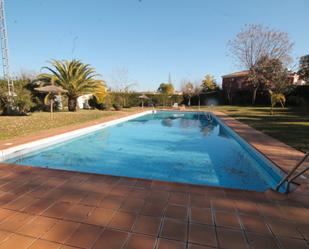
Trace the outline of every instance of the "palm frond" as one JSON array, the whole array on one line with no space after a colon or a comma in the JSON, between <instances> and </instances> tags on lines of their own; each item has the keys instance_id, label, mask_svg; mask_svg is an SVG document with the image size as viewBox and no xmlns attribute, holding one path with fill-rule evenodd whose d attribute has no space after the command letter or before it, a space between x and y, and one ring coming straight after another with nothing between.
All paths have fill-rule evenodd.
<instances>
[{"instance_id":1,"label":"palm frond","mask_svg":"<svg viewBox=\"0 0 309 249\"><path fill-rule=\"evenodd\" d=\"M53 95L50 93L49 93L45 96L44 100L44 104L47 105L48 105L51 99L52 97L53 99Z\"/></svg>"},{"instance_id":2,"label":"palm frond","mask_svg":"<svg viewBox=\"0 0 309 249\"><path fill-rule=\"evenodd\" d=\"M107 89L106 85L104 81L97 78L101 75L96 73L95 69L88 64L84 64L79 60L74 59L70 61L66 60L54 60L50 61L50 67L43 67L43 69L47 70L47 73L43 73L38 76L38 79L46 84L53 84L58 85L67 90L67 95L72 97L76 97L86 94L92 94L97 97L98 100L103 100L107 93Z\"/></svg>"}]
</instances>

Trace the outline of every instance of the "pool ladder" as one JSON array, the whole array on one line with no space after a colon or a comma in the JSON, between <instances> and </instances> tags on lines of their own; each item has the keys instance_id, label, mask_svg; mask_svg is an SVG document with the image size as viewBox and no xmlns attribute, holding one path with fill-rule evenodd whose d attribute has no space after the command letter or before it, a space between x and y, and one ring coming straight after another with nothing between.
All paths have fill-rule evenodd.
<instances>
[{"instance_id":1,"label":"pool ladder","mask_svg":"<svg viewBox=\"0 0 309 249\"><path fill-rule=\"evenodd\" d=\"M276 187L276 191L279 191L280 188L286 181L287 185L286 192L289 192L289 189L290 183L300 176L308 170L309 170L309 167L307 167L302 170L295 175L293 175L296 170L306 161L309 156L309 150L304 156L284 178L278 183Z\"/></svg>"}]
</instances>

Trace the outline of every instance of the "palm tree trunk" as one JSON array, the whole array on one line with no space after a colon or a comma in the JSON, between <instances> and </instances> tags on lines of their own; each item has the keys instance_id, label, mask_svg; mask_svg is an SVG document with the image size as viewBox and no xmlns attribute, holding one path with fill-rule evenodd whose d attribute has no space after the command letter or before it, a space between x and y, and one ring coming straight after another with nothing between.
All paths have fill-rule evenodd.
<instances>
[{"instance_id":1,"label":"palm tree trunk","mask_svg":"<svg viewBox=\"0 0 309 249\"><path fill-rule=\"evenodd\" d=\"M274 111L273 113L274 103L272 101L271 106L270 114L273 115Z\"/></svg>"},{"instance_id":2,"label":"palm tree trunk","mask_svg":"<svg viewBox=\"0 0 309 249\"><path fill-rule=\"evenodd\" d=\"M77 98L75 97L69 97L68 100L68 110L72 112L75 112L77 108Z\"/></svg>"}]
</instances>

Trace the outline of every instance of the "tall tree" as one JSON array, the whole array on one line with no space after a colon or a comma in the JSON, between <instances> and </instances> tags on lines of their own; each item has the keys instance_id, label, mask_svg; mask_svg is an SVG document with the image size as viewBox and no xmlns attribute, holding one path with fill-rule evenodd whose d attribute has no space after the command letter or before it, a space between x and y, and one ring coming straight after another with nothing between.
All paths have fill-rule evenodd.
<instances>
[{"instance_id":1,"label":"tall tree","mask_svg":"<svg viewBox=\"0 0 309 249\"><path fill-rule=\"evenodd\" d=\"M167 99L170 96L174 93L174 87L172 83L161 83L157 90L158 92L162 94L164 99L163 106L166 105Z\"/></svg>"},{"instance_id":2,"label":"tall tree","mask_svg":"<svg viewBox=\"0 0 309 249\"><path fill-rule=\"evenodd\" d=\"M183 80L181 87L181 89L183 93L183 94L188 100L188 106L192 105L191 104L191 99L194 95L194 86L192 82L190 81Z\"/></svg>"},{"instance_id":3,"label":"tall tree","mask_svg":"<svg viewBox=\"0 0 309 249\"><path fill-rule=\"evenodd\" d=\"M268 90L271 98L272 107L279 101L283 107L285 100L284 94L287 90L289 86L288 70L279 59L271 59L266 56L260 59L256 64L256 65L251 67L248 79L257 89L262 86L264 89ZM272 108L271 110L272 113Z\"/></svg>"},{"instance_id":4,"label":"tall tree","mask_svg":"<svg viewBox=\"0 0 309 249\"><path fill-rule=\"evenodd\" d=\"M170 95L172 95L174 92L174 87L172 83L161 83L160 86L159 86L157 91L163 94Z\"/></svg>"},{"instance_id":5,"label":"tall tree","mask_svg":"<svg viewBox=\"0 0 309 249\"><path fill-rule=\"evenodd\" d=\"M233 83L232 81L228 81L226 85L226 91L228 103L231 104L233 99L232 90L233 92Z\"/></svg>"},{"instance_id":6,"label":"tall tree","mask_svg":"<svg viewBox=\"0 0 309 249\"><path fill-rule=\"evenodd\" d=\"M284 32L259 25L248 25L246 29L242 32L238 33L234 39L228 43L230 53L240 67L250 70L253 68L264 58L274 59L280 61L282 64L287 65L292 61L291 52L294 44L290 40L288 34ZM252 83L252 102L254 105L256 98L256 94L261 84L255 81L251 81Z\"/></svg>"},{"instance_id":7,"label":"tall tree","mask_svg":"<svg viewBox=\"0 0 309 249\"><path fill-rule=\"evenodd\" d=\"M294 44L290 40L288 34L275 29L268 28L261 25L247 25L245 30L237 34L234 39L228 42L229 52L239 65L243 68L249 69L253 66L263 57L267 56L268 58L281 60L280 61L285 64L290 63L292 59L291 56L292 49Z\"/></svg>"},{"instance_id":8,"label":"tall tree","mask_svg":"<svg viewBox=\"0 0 309 249\"><path fill-rule=\"evenodd\" d=\"M120 103L121 101L123 107L127 106L128 99L129 95L132 90L137 84L136 82L129 78L129 70L124 67L122 68L118 68L114 69L112 74L111 76L112 90L118 94L120 98Z\"/></svg>"},{"instance_id":9,"label":"tall tree","mask_svg":"<svg viewBox=\"0 0 309 249\"><path fill-rule=\"evenodd\" d=\"M288 70L279 59L271 59L267 57L262 57L256 64L255 66L251 67L248 80L251 82L262 85L266 89L273 89L275 92L282 93L286 90L289 85Z\"/></svg>"},{"instance_id":10,"label":"tall tree","mask_svg":"<svg viewBox=\"0 0 309 249\"><path fill-rule=\"evenodd\" d=\"M69 111L76 111L77 107L77 98L82 95L89 94L93 94L99 102L102 102L107 93L107 89L104 81L97 79L98 75L95 71L89 64L85 64L78 60L65 61L54 60L50 63L52 67L44 67L49 73L43 73L38 76L38 81L41 81L45 84L54 84L60 86L64 89L67 90L66 94L68 98L68 107Z\"/></svg>"},{"instance_id":11,"label":"tall tree","mask_svg":"<svg viewBox=\"0 0 309 249\"><path fill-rule=\"evenodd\" d=\"M198 107L200 111L201 101L201 94L203 93L204 89L202 85L200 84L198 83L200 82L195 82L194 87L194 95L198 97Z\"/></svg>"},{"instance_id":12,"label":"tall tree","mask_svg":"<svg viewBox=\"0 0 309 249\"><path fill-rule=\"evenodd\" d=\"M207 74L202 81L202 85L201 85L203 89L204 92L212 91L218 88L216 81L213 75L209 74Z\"/></svg>"},{"instance_id":13,"label":"tall tree","mask_svg":"<svg viewBox=\"0 0 309 249\"><path fill-rule=\"evenodd\" d=\"M298 74L299 74L301 79L303 79L308 85L309 83L309 55L305 55L300 58L299 65L299 69Z\"/></svg>"}]
</instances>

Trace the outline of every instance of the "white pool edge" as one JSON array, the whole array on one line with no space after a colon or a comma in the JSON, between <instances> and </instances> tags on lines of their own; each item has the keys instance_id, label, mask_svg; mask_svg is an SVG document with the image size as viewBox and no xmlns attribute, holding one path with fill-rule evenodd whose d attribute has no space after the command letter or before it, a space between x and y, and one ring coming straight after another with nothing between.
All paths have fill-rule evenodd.
<instances>
[{"instance_id":1,"label":"white pool edge","mask_svg":"<svg viewBox=\"0 0 309 249\"><path fill-rule=\"evenodd\" d=\"M49 137L37 140L27 143L1 150L0 151L0 162L16 157L19 157L34 151L59 143L93 132L114 125L136 118L149 114L153 113L153 110L146 111L124 117L109 121L103 122L99 124L90 126L72 131Z\"/></svg>"}]
</instances>

